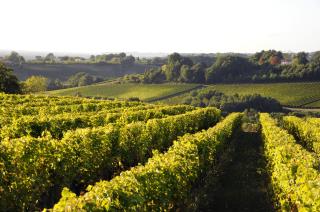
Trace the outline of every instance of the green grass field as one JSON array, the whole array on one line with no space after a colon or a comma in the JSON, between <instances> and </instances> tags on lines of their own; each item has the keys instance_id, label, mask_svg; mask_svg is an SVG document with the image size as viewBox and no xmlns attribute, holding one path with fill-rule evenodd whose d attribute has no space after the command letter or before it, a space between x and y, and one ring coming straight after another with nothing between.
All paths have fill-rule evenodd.
<instances>
[{"instance_id":1,"label":"green grass field","mask_svg":"<svg viewBox=\"0 0 320 212\"><path fill-rule=\"evenodd\" d=\"M320 100L320 81L315 83L283 83L261 84L225 84L211 85L203 89L212 89L220 91L228 95L231 95L237 93L242 95L258 93L259 94L277 99L281 104L286 105L295 106L299 106L315 100ZM180 96L175 97L161 101L161 102L166 103L173 104L177 103L186 96L189 94L185 94ZM304 105L307 107L320 107L320 101L316 102L311 104Z\"/></svg>"},{"instance_id":2,"label":"green grass field","mask_svg":"<svg viewBox=\"0 0 320 212\"><path fill-rule=\"evenodd\" d=\"M314 83L283 83L261 84L220 84L207 86L205 89L212 89L220 91L228 95L231 95L237 93L241 95L253 94L255 93L274 98L278 100L282 105L299 106L307 104L303 106L310 107L320 107L320 101L308 104L307 103L320 99L320 82ZM107 97L124 98L137 97L145 101L151 101L163 97L171 95L197 87L197 84L121 84L103 83L101 84L91 85L82 87L65 89L47 92L48 94L55 95L73 96L79 93L83 96L94 96ZM183 98L189 94L188 92L180 95L160 101L163 103L173 104L180 103Z\"/></svg>"},{"instance_id":3,"label":"green grass field","mask_svg":"<svg viewBox=\"0 0 320 212\"><path fill-rule=\"evenodd\" d=\"M49 94L54 95L73 96L79 93L83 96L94 96L105 97L124 98L137 97L145 101L151 101L155 99L174 94L188 90L194 88L198 86L197 84L119 84L106 83L100 84L93 85L74 88L65 89L46 92Z\"/></svg>"},{"instance_id":4,"label":"green grass field","mask_svg":"<svg viewBox=\"0 0 320 212\"><path fill-rule=\"evenodd\" d=\"M315 102L314 102L310 104L307 104L306 107L320 107L320 100Z\"/></svg>"}]
</instances>

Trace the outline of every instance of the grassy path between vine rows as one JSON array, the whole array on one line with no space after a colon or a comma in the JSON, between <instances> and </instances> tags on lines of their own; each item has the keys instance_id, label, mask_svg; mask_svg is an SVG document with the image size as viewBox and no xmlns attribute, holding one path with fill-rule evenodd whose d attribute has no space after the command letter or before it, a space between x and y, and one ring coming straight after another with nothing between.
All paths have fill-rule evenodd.
<instances>
[{"instance_id":1,"label":"grassy path between vine rows","mask_svg":"<svg viewBox=\"0 0 320 212\"><path fill-rule=\"evenodd\" d=\"M262 141L258 132L250 131L245 130L239 131L236 135L231 143L231 148L232 148L230 161L225 165L223 173L219 176L218 188L215 183L215 187L206 186L206 197L200 202L198 210L201 211L267 211L273 211L272 204L267 190L268 184L268 176L266 170L266 162L262 152Z\"/></svg>"}]
</instances>

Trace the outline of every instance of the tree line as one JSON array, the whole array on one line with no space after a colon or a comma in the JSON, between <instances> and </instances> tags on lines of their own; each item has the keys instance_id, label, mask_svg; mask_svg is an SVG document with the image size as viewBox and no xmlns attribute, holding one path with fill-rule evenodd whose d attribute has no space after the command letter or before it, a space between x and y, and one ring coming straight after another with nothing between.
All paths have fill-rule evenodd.
<instances>
[{"instance_id":1,"label":"tree line","mask_svg":"<svg viewBox=\"0 0 320 212\"><path fill-rule=\"evenodd\" d=\"M60 81L59 79L51 80L45 77L41 76L31 76L24 81L19 81L15 75L13 69L7 66L0 62L0 92L9 93L30 93L41 92L49 90L61 89L66 88L83 86L104 81L104 79L99 77L88 74L89 73L79 72L71 76L65 81Z\"/></svg>"},{"instance_id":2,"label":"tree line","mask_svg":"<svg viewBox=\"0 0 320 212\"><path fill-rule=\"evenodd\" d=\"M144 75L140 78L140 82L149 83L176 82L195 83L221 83L250 82L279 82L302 81L320 81L320 51L310 55L304 52L300 52L295 54L285 54L280 51L269 50L267 51L261 51L249 56L247 55L224 55L218 56L212 59L213 63L208 65L208 63L198 62L188 57L175 53L168 56L167 63L157 68L153 68L145 71Z\"/></svg>"},{"instance_id":3,"label":"tree line","mask_svg":"<svg viewBox=\"0 0 320 212\"><path fill-rule=\"evenodd\" d=\"M48 53L47 55L43 56L35 56L34 59L27 60L17 52L13 51L8 55L1 59L8 65L16 66L21 65L25 63L40 64L79 64L77 63L84 64L115 64L128 65L132 65L136 62L136 58L131 55L126 55L125 53L111 54L92 55L88 58L77 56L57 56L52 53Z\"/></svg>"},{"instance_id":4,"label":"tree line","mask_svg":"<svg viewBox=\"0 0 320 212\"><path fill-rule=\"evenodd\" d=\"M172 82L195 83L244 83L273 82L310 81L320 81L320 51L310 54L304 52L300 52L295 54L282 53L281 51L269 50L255 53L251 55L243 54L220 54L182 55L174 53L165 58L160 58L156 57L143 62L158 64L152 68L145 71L143 75L129 75L123 77L123 81L139 83L155 83ZM33 92L71 87L82 86L103 81L102 78L85 73L78 73L70 77L67 81L63 82L59 80L49 80L46 78L38 76L34 76L22 83L20 83L13 73L11 66L0 64L0 92L12 93L23 92ZM129 65L133 63L137 60L132 56L128 56L124 53L112 54L91 56L90 60L97 62L119 59L120 63ZM5 61L9 60L16 64L22 64L26 62L24 58L16 52L12 52L11 54L5 57ZM50 52L44 59L44 61L54 61L55 56Z\"/></svg>"},{"instance_id":5,"label":"tree line","mask_svg":"<svg viewBox=\"0 0 320 212\"><path fill-rule=\"evenodd\" d=\"M254 109L261 112L282 112L282 107L280 102L273 98L268 97L264 97L258 94L246 95L241 95L237 94L231 95L227 95L221 92L217 91L213 89L200 89L202 90L192 92L188 95L181 99L179 103L184 104L190 105L198 107L207 107L209 106L216 107L223 111L228 112L239 112L243 111L247 109Z\"/></svg>"}]
</instances>

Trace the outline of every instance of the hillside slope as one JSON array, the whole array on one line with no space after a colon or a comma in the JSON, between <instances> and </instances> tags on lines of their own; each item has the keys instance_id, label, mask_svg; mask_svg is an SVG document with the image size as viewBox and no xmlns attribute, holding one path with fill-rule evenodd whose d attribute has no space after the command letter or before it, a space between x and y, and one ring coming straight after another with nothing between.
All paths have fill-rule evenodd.
<instances>
[{"instance_id":1,"label":"hillside slope","mask_svg":"<svg viewBox=\"0 0 320 212\"><path fill-rule=\"evenodd\" d=\"M125 75L125 74L142 73L147 69L151 67L150 65L135 64L130 66L126 65L114 64L24 64L20 67L14 67L14 72L20 80L24 80L32 75L40 75L46 77L50 79L56 79L65 80L72 75L79 72L84 72L88 73L92 75L99 76L103 78L114 78Z\"/></svg>"},{"instance_id":2,"label":"hillside slope","mask_svg":"<svg viewBox=\"0 0 320 212\"><path fill-rule=\"evenodd\" d=\"M70 96L78 95L87 96L111 97L118 98L124 98L137 97L142 100L147 101L152 101L161 98L177 94L185 91L189 91L195 88L199 88L199 84L171 84L173 83L167 84L130 84L132 83L119 84L107 82L103 83L87 86L65 89L46 92L51 95Z\"/></svg>"},{"instance_id":3,"label":"hillside slope","mask_svg":"<svg viewBox=\"0 0 320 212\"><path fill-rule=\"evenodd\" d=\"M320 94L320 82L311 82L313 83L305 82L299 83L279 83L257 84L217 84L208 86L204 89L216 90L221 92L227 95L232 95L237 93L241 95L258 94L263 96L275 98L283 105L298 107L315 107L319 106ZM191 94L189 93L175 97L163 100L160 102L171 104L181 103L185 97Z\"/></svg>"}]
</instances>

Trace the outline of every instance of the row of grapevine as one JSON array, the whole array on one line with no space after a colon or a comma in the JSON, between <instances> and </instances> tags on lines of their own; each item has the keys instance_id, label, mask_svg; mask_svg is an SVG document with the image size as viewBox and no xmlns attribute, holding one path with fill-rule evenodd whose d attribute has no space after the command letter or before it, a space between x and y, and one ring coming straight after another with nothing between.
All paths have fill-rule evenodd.
<instances>
[{"instance_id":1,"label":"row of grapevine","mask_svg":"<svg viewBox=\"0 0 320 212\"><path fill-rule=\"evenodd\" d=\"M53 100L50 98L41 98L39 99L35 99L15 100L12 101L8 100L3 100L0 102L0 106L15 105L22 105L32 107L36 107L49 105L53 106L54 105L71 105L78 104L91 103L95 103L104 102L100 100L95 100L82 98L78 98L62 99Z\"/></svg>"},{"instance_id":2,"label":"row of grapevine","mask_svg":"<svg viewBox=\"0 0 320 212\"><path fill-rule=\"evenodd\" d=\"M320 126L318 126L314 124L297 117L293 116L287 116L283 118L284 126L289 132L297 137L300 141L304 143L306 147L312 150L318 154L319 157L320 155Z\"/></svg>"},{"instance_id":3,"label":"row of grapevine","mask_svg":"<svg viewBox=\"0 0 320 212\"><path fill-rule=\"evenodd\" d=\"M320 118L307 118L307 122L308 122L317 126L320 127Z\"/></svg>"},{"instance_id":4,"label":"row of grapevine","mask_svg":"<svg viewBox=\"0 0 320 212\"><path fill-rule=\"evenodd\" d=\"M132 111L124 111L116 113L111 113L107 110L98 112L98 113L93 112L77 114L71 113L49 116L51 115L41 116L25 116L12 120L12 122L3 126L1 130L0 136L2 140L6 138L16 138L28 135L35 137L40 137L44 131L48 132L55 138L60 139L66 131L81 128L103 126L109 123L127 124L136 121L146 121L153 118L162 118L171 115L181 114L194 109L194 107L181 105L182 106L169 106L146 110L142 110Z\"/></svg>"},{"instance_id":5,"label":"row of grapevine","mask_svg":"<svg viewBox=\"0 0 320 212\"><path fill-rule=\"evenodd\" d=\"M60 97L56 96L36 95L24 95L12 94L8 94L0 93L0 101L16 101L21 103L26 102L27 102L44 99L49 99L52 101L57 101L69 99L75 99L75 97L71 97L63 96Z\"/></svg>"},{"instance_id":6,"label":"row of grapevine","mask_svg":"<svg viewBox=\"0 0 320 212\"><path fill-rule=\"evenodd\" d=\"M21 104L25 104L34 103L34 104L47 102L45 103L54 103L61 104L65 103L66 104L73 103L73 104L77 103L81 104L82 103L86 103L90 102L93 103L97 103L106 100L102 100L87 98L76 97L68 96L59 97L55 96L39 95L24 95L10 94L6 94L0 93L0 98L1 104L8 102L8 103Z\"/></svg>"},{"instance_id":7,"label":"row of grapevine","mask_svg":"<svg viewBox=\"0 0 320 212\"><path fill-rule=\"evenodd\" d=\"M165 151L177 137L189 132L195 132L199 130L207 128L220 120L220 111L214 108L205 108L196 110L179 115L171 116L161 119L150 119L147 123L141 122L132 123L124 126L114 125L108 125L103 127L80 129L66 133L62 140L55 140L48 136L39 138L25 137L10 140L6 139L0 143L1 159L0 164L2 177L1 175L0 189L4 192L0 192L0 208L5 208L13 210L35 210L38 205L50 205L59 195L63 186L79 189L85 185L92 183L100 179L104 179L108 178L122 170L146 161L152 154L152 150Z\"/></svg>"},{"instance_id":8,"label":"row of grapevine","mask_svg":"<svg viewBox=\"0 0 320 212\"><path fill-rule=\"evenodd\" d=\"M4 114L10 116L33 115L44 114L51 115L63 113L78 112L76 113L83 112L95 112L108 109L122 108L142 106L146 106L145 104L138 102L115 101L102 101L98 103L69 104L65 105L48 105L44 103L45 105L31 107L28 105L19 105L9 104L0 106L0 114ZM151 107L153 106L148 106Z\"/></svg>"},{"instance_id":9,"label":"row of grapevine","mask_svg":"<svg viewBox=\"0 0 320 212\"><path fill-rule=\"evenodd\" d=\"M90 116L95 116L99 114L105 113L112 114L116 113L133 111L137 111L161 108L166 106L160 105L147 105L116 107L114 108L103 105L94 106L94 104L91 105L94 107L82 107L81 105L77 106L78 110L75 109L71 111L67 107L69 106L63 106L64 108L61 108L61 106L55 106L51 107L51 106L35 108L37 109L31 111L29 107L27 110L22 109L19 107L15 109L7 109L0 111L0 128L11 124L14 120L23 119L28 119L28 117L31 119L48 119L54 116L59 117L57 116L63 117L64 115L69 116L77 116L86 114ZM21 114L26 112L26 114Z\"/></svg>"},{"instance_id":10,"label":"row of grapevine","mask_svg":"<svg viewBox=\"0 0 320 212\"><path fill-rule=\"evenodd\" d=\"M264 142L264 151L269 164L269 172L273 191L275 197L278 202L278 206L281 211L320 211L320 186L319 161L314 154L307 151L301 146L297 144L293 136L289 134L284 130L278 127L276 121L267 114L260 114L260 120L262 127L262 134Z\"/></svg>"},{"instance_id":11,"label":"row of grapevine","mask_svg":"<svg viewBox=\"0 0 320 212\"><path fill-rule=\"evenodd\" d=\"M159 211L172 210L182 204L184 200L188 196L193 184L201 172L204 172L214 164L217 154L219 148L227 143L236 127L238 127L241 121L241 114L232 114L214 127L202 132L197 133L193 135L189 134L179 138L167 152L163 154L155 154L145 166L140 165L122 173L110 181L102 181L88 187L88 192L83 195L78 197L67 189L63 190L61 199L54 207L54 211L128 211Z\"/></svg>"}]
</instances>

